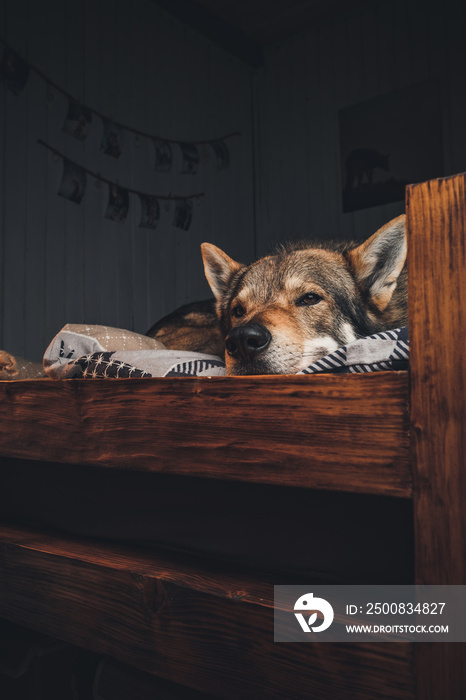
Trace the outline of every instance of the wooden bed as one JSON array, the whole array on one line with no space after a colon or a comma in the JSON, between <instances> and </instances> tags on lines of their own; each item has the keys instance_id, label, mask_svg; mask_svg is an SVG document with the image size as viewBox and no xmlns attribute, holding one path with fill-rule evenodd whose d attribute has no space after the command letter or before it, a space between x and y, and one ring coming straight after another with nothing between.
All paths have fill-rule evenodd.
<instances>
[{"instance_id":1,"label":"wooden bed","mask_svg":"<svg viewBox=\"0 0 466 700\"><path fill-rule=\"evenodd\" d=\"M107 468L194 476L192 500L209 480L273 485L317 492L345 492L412 502L414 528L404 534L414 542L414 581L426 584L466 584L466 479L465 475L466 393L465 335L466 323L466 175L460 175L407 187L408 257L411 372L339 375L65 381L35 380L0 383L1 485L6 488L16 460L36 460L37 471L46 462ZM457 699L466 697L466 649L464 644L278 644L273 642L273 584L298 582L260 570L135 545L86 538L5 521L0 526L0 617L112 657L143 670L219 698L316 698ZM311 533L298 531L303 547L312 546Z\"/></svg>"}]
</instances>

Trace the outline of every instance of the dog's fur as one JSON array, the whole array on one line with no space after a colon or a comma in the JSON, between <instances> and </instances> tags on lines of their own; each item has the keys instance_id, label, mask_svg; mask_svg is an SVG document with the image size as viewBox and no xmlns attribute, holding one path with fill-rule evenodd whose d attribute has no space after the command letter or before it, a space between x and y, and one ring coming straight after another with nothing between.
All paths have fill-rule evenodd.
<instances>
[{"instance_id":1,"label":"dog's fur","mask_svg":"<svg viewBox=\"0 0 466 700\"><path fill-rule=\"evenodd\" d=\"M201 302L191 319L203 320L204 326L196 326L196 337L205 330L213 336L213 345L204 337L201 350L218 354L219 337L225 339L227 373L231 375L250 374L294 374L339 347L366 335L407 324L406 248L405 217L401 216L386 224L361 245L300 243L284 246L278 253L260 259L248 266L237 263L214 245L205 243L201 246L206 276L215 297L218 325L212 322L212 302ZM180 324L180 316L175 313L155 325L150 334L164 342L163 326ZM200 342L189 345L184 328L185 349L200 349ZM184 315L189 323L191 305L187 305Z\"/></svg>"},{"instance_id":2,"label":"dog's fur","mask_svg":"<svg viewBox=\"0 0 466 700\"><path fill-rule=\"evenodd\" d=\"M176 350L187 350L215 355L223 357L225 350L224 343L217 317L215 300L211 299L187 304L180 307L154 324L146 334L162 342L166 348Z\"/></svg>"}]
</instances>

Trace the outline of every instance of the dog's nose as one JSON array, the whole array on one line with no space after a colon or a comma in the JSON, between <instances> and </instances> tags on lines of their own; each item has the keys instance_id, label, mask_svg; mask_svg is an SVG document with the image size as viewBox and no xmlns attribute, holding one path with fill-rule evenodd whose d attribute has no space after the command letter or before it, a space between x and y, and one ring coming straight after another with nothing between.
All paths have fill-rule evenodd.
<instances>
[{"instance_id":1,"label":"dog's nose","mask_svg":"<svg viewBox=\"0 0 466 700\"><path fill-rule=\"evenodd\" d=\"M259 353L265 350L270 344L272 337L270 333L264 326L255 323L251 323L246 325L233 328L225 339L225 346L227 351L233 358L240 358L247 362Z\"/></svg>"}]
</instances>

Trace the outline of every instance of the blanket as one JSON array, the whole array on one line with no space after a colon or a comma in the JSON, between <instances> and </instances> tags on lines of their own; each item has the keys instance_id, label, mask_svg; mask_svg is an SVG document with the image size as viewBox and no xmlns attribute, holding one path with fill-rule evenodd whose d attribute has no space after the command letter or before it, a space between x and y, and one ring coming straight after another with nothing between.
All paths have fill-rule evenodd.
<instances>
[{"instance_id":1,"label":"blanket","mask_svg":"<svg viewBox=\"0 0 466 700\"><path fill-rule=\"evenodd\" d=\"M13 355L0 349L0 380L36 379L46 377L46 374L41 363L32 362L21 357Z\"/></svg>"},{"instance_id":2,"label":"blanket","mask_svg":"<svg viewBox=\"0 0 466 700\"><path fill-rule=\"evenodd\" d=\"M46 374L54 379L75 378L114 378L172 376L222 376L226 374L224 361L217 356L178 350L168 350L157 340L124 330L101 326L77 325L66 325L51 342L44 356L44 366ZM299 374L330 373L353 373L408 369L409 353L408 328L400 328L372 335L349 344L324 357L303 370Z\"/></svg>"}]
</instances>

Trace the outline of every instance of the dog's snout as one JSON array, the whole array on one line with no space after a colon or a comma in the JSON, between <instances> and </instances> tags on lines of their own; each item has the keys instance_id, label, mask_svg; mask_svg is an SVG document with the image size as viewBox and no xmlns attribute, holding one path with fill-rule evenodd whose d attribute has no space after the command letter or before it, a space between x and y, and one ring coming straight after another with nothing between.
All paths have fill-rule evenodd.
<instances>
[{"instance_id":1,"label":"dog's snout","mask_svg":"<svg viewBox=\"0 0 466 700\"><path fill-rule=\"evenodd\" d=\"M264 326L255 323L251 323L246 325L233 328L225 339L225 346L227 351L233 358L240 358L244 361L247 362L254 358L257 354L265 350L270 344L272 337L269 331Z\"/></svg>"}]
</instances>

